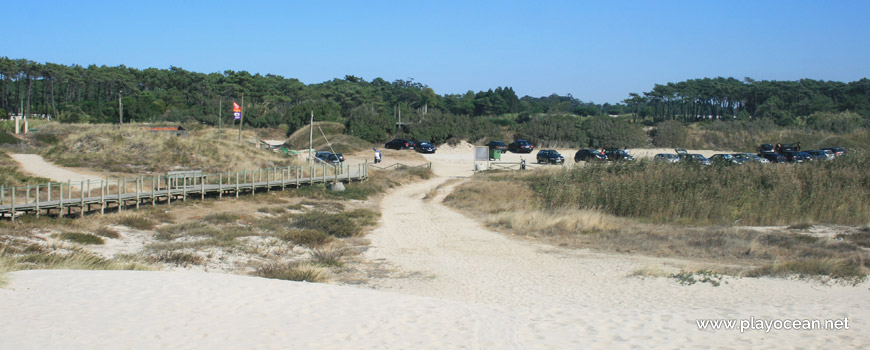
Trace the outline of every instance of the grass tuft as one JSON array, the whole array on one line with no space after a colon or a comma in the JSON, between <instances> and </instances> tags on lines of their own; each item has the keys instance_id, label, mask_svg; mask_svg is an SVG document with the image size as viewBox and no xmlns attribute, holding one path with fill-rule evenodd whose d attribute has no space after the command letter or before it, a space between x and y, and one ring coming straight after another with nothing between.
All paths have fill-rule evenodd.
<instances>
[{"instance_id":1,"label":"grass tuft","mask_svg":"<svg viewBox=\"0 0 870 350\"><path fill-rule=\"evenodd\" d=\"M119 225L141 230L150 230L154 228L156 224L154 221L140 214L132 214L130 215L125 215L118 218L117 223Z\"/></svg>"},{"instance_id":2,"label":"grass tuft","mask_svg":"<svg viewBox=\"0 0 870 350\"><path fill-rule=\"evenodd\" d=\"M104 240L102 238L92 234L84 233L72 232L67 233L62 233L58 235L59 239L65 240L80 244L89 245L100 245L104 244Z\"/></svg>"},{"instance_id":3,"label":"grass tuft","mask_svg":"<svg viewBox=\"0 0 870 350\"><path fill-rule=\"evenodd\" d=\"M274 263L264 265L256 269L254 273L256 276L273 279L277 279L294 281L323 282L327 281L326 275L318 269L308 264L300 263L296 263L280 264Z\"/></svg>"}]
</instances>

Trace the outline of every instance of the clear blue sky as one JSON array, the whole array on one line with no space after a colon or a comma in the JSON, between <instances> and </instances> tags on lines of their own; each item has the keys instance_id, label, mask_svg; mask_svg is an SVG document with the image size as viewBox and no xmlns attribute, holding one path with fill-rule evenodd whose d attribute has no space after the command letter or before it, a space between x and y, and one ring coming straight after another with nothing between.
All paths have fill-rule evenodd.
<instances>
[{"instance_id":1,"label":"clear blue sky","mask_svg":"<svg viewBox=\"0 0 870 350\"><path fill-rule=\"evenodd\" d=\"M78 1L0 0L2 36L0 40L0 56L66 64L167 68L174 66L202 73L245 70L254 73L283 75L309 84L354 75L370 81L378 76L388 81L411 78L434 89L437 94L462 93L511 85L519 96L571 95L584 101L619 103L631 92L649 91L654 84L717 76L766 80L794 80L805 78L850 82L870 76L870 1L508 1L186 1Z\"/></svg>"}]
</instances>

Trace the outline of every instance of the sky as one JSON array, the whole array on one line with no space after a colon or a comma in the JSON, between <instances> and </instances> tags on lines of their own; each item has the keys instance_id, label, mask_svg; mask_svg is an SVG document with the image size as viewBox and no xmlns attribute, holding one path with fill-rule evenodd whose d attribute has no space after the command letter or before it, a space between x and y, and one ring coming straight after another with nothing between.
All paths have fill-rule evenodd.
<instances>
[{"instance_id":1,"label":"sky","mask_svg":"<svg viewBox=\"0 0 870 350\"><path fill-rule=\"evenodd\" d=\"M379 77L388 81L413 80L430 87L438 94L456 94L511 86L519 96L570 95L585 102L616 103L628 98L628 93L650 91L654 85L708 77L752 78L756 80L798 80L803 78L849 82L870 76L870 1L742 1L547 1L474 0L402 1L201 1L197 0L153 1L79 1L1 0L0 56L61 64L124 66L142 69L179 67L191 71L209 73L229 70L278 75L312 84L353 75L369 81Z\"/></svg>"}]
</instances>

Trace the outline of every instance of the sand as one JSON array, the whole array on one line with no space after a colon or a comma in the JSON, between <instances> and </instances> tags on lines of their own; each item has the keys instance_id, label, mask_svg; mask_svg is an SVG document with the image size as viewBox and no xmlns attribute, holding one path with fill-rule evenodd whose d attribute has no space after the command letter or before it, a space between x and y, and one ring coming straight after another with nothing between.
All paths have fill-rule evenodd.
<instances>
[{"instance_id":1,"label":"sand","mask_svg":"<svg viewBox=\"0 0 870 350\"><path fill-rule=\"evenodd\" d=\"M460 144L423 157L432 162L436 178L396 189L383 198L381 226L367 237L372 243L364 258L392 267L392 275L374 278L364 286L344 286L282 281L204 272L48 271L18 271L6 276L10 282L0 293L0 349L85 348L277 348L322 349L554 349L692 348L741 349L819 348L858 349L870 347L870 282L856 286L826 285L814 282L766 278L723 278L721 286L704 283L683 286L671 278L629 277L637 269L668 264L668 259L598 253L550 246L492 231L439 202L457 184L456 180L440 188L436 199L423 201L426 192L451 179L469 177L473 168L470 147ZM698 330L697 320L717 318L755 320L849 320L850 330Z\"/></svg>"}]
</instances>

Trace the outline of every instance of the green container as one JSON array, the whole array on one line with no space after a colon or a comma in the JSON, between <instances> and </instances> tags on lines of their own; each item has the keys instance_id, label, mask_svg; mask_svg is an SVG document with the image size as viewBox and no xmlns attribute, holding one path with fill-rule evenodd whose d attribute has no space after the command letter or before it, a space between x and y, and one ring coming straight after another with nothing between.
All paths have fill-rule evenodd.
<instances>
[{"instance_id":1,"label":"green container","mask_svg":"<svg viewBox=\"0 0 870 350\"><path fill-rule=\"evenodd\" d=\"M490 160L500 160L501 156L501 150L490 148L489 152L489 156Z\"/></svg>"}]
</instances>

